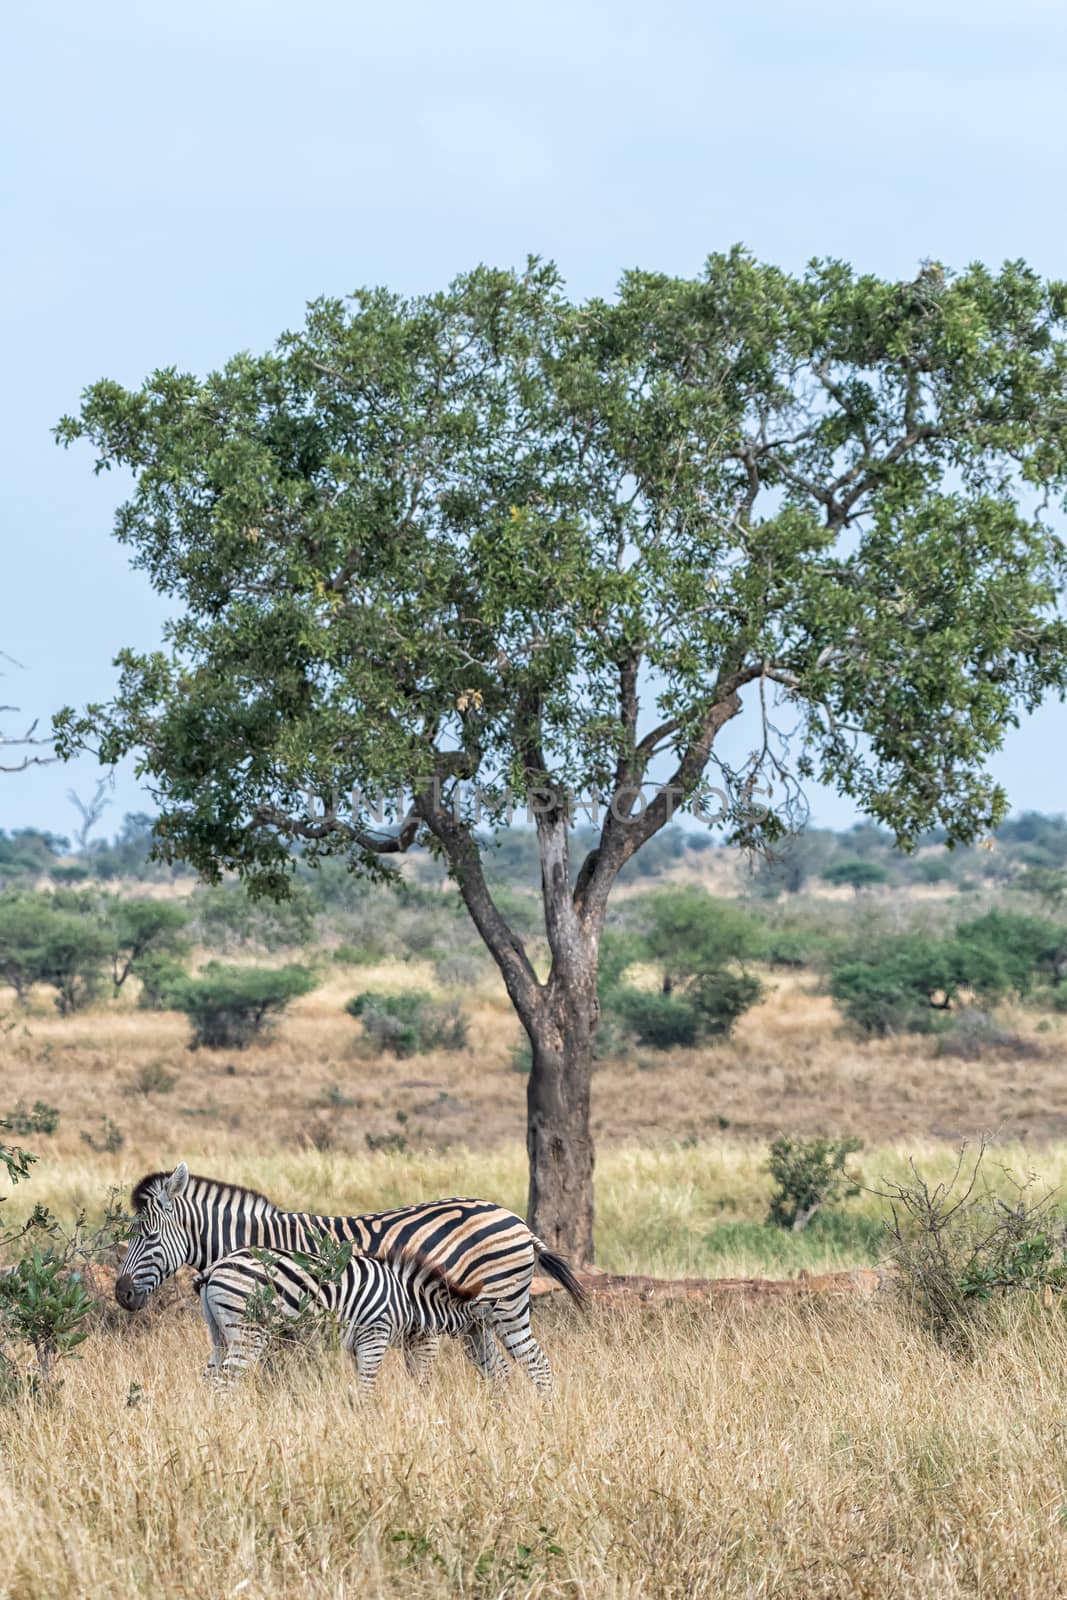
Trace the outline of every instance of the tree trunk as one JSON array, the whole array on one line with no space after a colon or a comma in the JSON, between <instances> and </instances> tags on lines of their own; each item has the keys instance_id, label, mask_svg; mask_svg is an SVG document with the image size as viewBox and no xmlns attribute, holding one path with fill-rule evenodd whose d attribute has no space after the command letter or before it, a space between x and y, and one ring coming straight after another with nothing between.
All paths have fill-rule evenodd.
<instances>
[{"instance_id":1,"label":"tree trunk","mask_svg":"<svg viewBox=\"0 0 1067 1600\"><path fill-rule=\"evenodd\" d=\"M590 1086L597 1015L595 957L591 952L588 971L579 983L547 987L539 1019L531 1035L532 1065L528 1087L527 1145L530 1169L528 1220L532 1231L552 1249L564 1255L575 1265L592 1264L594 1253L594 1155L590 1124Z\"/></svg>"}]
</instances>

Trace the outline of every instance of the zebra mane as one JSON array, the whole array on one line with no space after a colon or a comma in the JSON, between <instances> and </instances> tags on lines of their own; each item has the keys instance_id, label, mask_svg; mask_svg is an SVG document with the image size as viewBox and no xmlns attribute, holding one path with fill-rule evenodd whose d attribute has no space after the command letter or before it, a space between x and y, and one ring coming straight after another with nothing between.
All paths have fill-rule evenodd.
<instances>
[{"instance_id":1,"label":"zebra mane","mask_svg":"<svg viewBox=\"0 0 1067 1600\"><path fill-rule=\"evenodd\" d=\"M251 1188L198 1174L190 1173L189 1186L208 1187L214 1188L219 1199L242 1198L260 1202L263 1210L272 1211L278 1209L262 1192ZM134 1187L130 1197L135 1214L142 1214L152 1196L155 1187L170 1176L169 1171L158 1171L145 1175Z\"/></svg>"}]
</instances>

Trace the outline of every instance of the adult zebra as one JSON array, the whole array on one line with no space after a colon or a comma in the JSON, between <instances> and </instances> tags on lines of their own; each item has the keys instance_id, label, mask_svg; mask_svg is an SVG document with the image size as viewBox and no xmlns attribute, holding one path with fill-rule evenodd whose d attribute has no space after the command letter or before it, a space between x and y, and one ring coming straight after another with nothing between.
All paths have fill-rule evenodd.
<instances>
[{"instance_id":1,"label":"adult zebra","mask_svg":"<svg viewBox=\"0 0 1067 1600\"><path fill-rule=\"evenodd\" d=\"M280 1211L259 1191L193 1174L183 1161L171 1173L157 1172L144 1176L133 1190L134 1230L115 1289L116 1301L127 1311L139 1310L158 1286L184 1264L203 1271L243 1246L313 1254L321 1238L350 1243L364 1254L401 1264L416 1258L460 1298L486 1304L486 1316L462 1336L466 1352L486 1377L501 1369L492 1334L497 1334L511 1358L521 1362L535 1384L551 1368L530 1329L530 1286L536 1263L581 1303L584 1294L568 1263L545 1246L514 1213L485 1200L458 1198L419 1203L382 1212L350 1217ZM409 1371L421 1376L436 1355L437 1336L432 1333L408 1335L403 1348Z\"/></svg>"}]
</instances>

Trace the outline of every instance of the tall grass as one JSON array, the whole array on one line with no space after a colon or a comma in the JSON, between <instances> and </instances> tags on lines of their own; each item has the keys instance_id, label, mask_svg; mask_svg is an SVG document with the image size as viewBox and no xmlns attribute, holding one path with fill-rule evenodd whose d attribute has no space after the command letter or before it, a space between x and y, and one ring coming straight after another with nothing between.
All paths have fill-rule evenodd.
<instances>
[{"instance_id":1,"label":"tall grass","mask_svg":"<svg viewBox=\"0 0 1067 1600\"><path fill-rule=\"evenodd\" d=\"M0 1504L0 1592L14 1600L243 1595L250 1600L437 1597L623 1596L675 1600L696 1596L915 1597L1062 1595L1067 1547L1065 1317L1033 1309L1004 1322L967 1366L957 1367L882 1307L781 1308L662 1307L577 1315L557 1303L538 1307L538 1328L557 1368L557 1394L550 1412L518 1378L495 1400L450 1348L425 1391L413 1388L391 1355L376 1398L362 1405L341 1357L292 1358L230 1398L208 1394L197 1377L205 1346L194 1316L173 1312L121 1326L92 1342L55 1403L5 1408Z\"/></svg>"}]
</instances>

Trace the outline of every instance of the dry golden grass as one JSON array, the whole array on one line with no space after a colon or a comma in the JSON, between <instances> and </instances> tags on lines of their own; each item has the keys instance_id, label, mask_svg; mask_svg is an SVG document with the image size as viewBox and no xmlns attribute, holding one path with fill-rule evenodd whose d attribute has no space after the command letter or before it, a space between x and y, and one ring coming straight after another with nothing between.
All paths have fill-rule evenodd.
<instances>
[{"instance_id":1,"label":"dry golden grass","mask_svg":"<svg viewBox=\"0 0 1067 1600\"><path fill-rule=\"evenodd\" d=\"M681 1600L694 1596L860 1597L1063 1596L1067 1569L1066 1318L1032 1310L991 1334L973 1363L957 1367L883 1307L592 1311L581 1325L568 1306L538 1306L538 1326L556 1364L557 1394L549 1414L518 1376L497 1401L449 1349L426 1391L415 1390L391 1355L374 1400L361 1404L341 1356L290 1359L228 1399L207 1393L198 1375L206 1347L194 1313L175 1310L121 1326L93 1341L54 1404L7 1408L0 1496L0 1592L12 1600L129 1600L129 1596L242 1596L249 1600L403 1600L407 1597L640 1597Z\"/></svg>"},{"instance_id":2,"label":"dry golden grass","mask_svg":"<svg viewBox=\"0 0 1067 1600\"><path fill-rule=\"evenodd\" d=\"M79 1153L83 1129L99 1138L101 1115L111 1116L144 1166L192 1144L212 1159L228 1161L274 1147L312 1145L356 1153L386 1135L397 1136L413 1149L489 1148L524 1135L525 1083L512 1064L521 1029L494 977L461 992L441 990L427 964L394 962L329 972L323 986L294 1005L270 1040L244 1051L189 1052L185 1018L112 1004L63 1020L42 995L28 1016L6 1008L2 1113L20 1100L42 1099L61 1110L61 1127L46 1149L67 1155ZM699 1049L644 1053L631 1063L605 1061L597 1070L593 1094L593 1127L600 1145L702 1140L723 1133L765 1139L779 1131L859 1134L874 1141L935 1137L953 1139L989 1128L1001 1137L1038 1141L1067 1137L1067 1074L1063 1072L1065 1018L1048 1018L1040 1035L1032 1012L1008 1019L1034 1052L1023 1061L995 1051L974 1062L936 1056L932 1040L915 1038L857 1044L842 1033L831 1002L806 979L774 972L765 1001L742 1018L733 1040ZM470 1045L459 1053L437 1052L404 1061L362 1054L359 1024L343 1012L344 1001L359 989L399 989L413 985L461 999L470 1021ZM170 1092L141 1092L137 1085L154 1070L175 1080Z\"/></svg>"}]
</instances>

